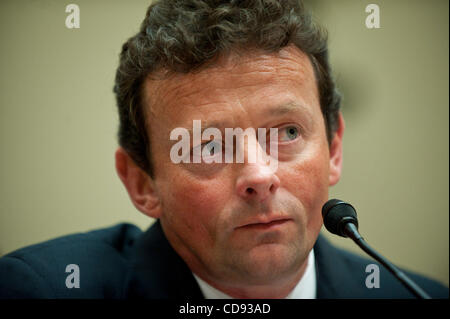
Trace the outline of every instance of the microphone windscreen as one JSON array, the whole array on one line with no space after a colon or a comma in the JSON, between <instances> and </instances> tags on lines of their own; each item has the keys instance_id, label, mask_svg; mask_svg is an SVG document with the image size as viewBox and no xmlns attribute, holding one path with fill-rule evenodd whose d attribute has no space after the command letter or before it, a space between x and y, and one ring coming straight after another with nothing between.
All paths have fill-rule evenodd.
<instances>
[{"instance_id":1,"label":"microphone windscreen","mask_svg":"<svg viewBox=\"0 0 450 319\"><path fill-rule=\"evenodd\" d=\"M344 231L344 227L346 223L351 222L358 228L357 214L353 206L341 200L335 199L331 199L325 203L322 209L322 213L324 224L327 230L334 234L344 237L347 237Z\"/></svg>"}]
</instances>

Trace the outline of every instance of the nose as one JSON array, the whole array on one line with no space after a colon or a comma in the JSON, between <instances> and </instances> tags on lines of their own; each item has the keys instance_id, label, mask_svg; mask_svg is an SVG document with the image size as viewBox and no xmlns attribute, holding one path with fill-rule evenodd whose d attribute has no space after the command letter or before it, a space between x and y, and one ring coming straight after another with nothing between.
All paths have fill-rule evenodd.
<instances>
[{"instance_id":1,"label":"nose","mask_svg":"<svg viewBox=\"0 0 450 319\"><path fill-rule=\"evenodd\" d=\"M264 160L259 159L252 163L245 162L241 168L236 184L237 195L247 201L252 200L260 202L265 200L276 193L276 192L280 186L280 181L274 169Z\"/></svg>"},{"instance_id":2,"label":"nose","mask_svg":"<svg viewBox=\"0 0 450 319\"><path fill-rule=\"evenodd\" d=\"M264 168L258 167L253 167L249 169L239 177L236 186L238 195L245 200L263 201L275 194L280 185L280 180L271 170L267 169L267 172Z\"/></svg>"}]
</instances>

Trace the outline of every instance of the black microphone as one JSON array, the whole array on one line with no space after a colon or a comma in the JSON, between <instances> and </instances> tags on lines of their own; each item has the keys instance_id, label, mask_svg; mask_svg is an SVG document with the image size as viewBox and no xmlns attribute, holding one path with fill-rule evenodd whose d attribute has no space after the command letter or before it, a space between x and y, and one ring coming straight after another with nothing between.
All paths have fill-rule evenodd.
<instances>
[{"instance_id":1,"label":"black microphone","mask_svg":"<svg viewBox=\"0 0 450 319\"><path fill-rule=\"evenodd\" d=\"M322 213L324 224L327 230L334 234L344 237L350 237L359 247L389 270L402 284L418 298L425 299L430 299L432 298L404 273L394 265L368 245L358 231L358 223L356 211L352 205L341 200L335 199L331 199L322 207Z\"/></svg>"}]
</instances>

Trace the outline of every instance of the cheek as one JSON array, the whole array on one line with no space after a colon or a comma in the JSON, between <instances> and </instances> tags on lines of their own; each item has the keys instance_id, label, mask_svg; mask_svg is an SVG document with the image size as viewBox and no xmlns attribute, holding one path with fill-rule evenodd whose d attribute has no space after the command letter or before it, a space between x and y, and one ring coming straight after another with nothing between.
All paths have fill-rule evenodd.
<instances>
[{"instance_id":1,"label":"cheek","mask_svg":"<svg viewBox=\"0 0 450 319\"><path fill-rule=\"evenodd\" d=\"M321 210L322 206L328 198L328 178L329 166L327 156L316 156L315 158L307 159L301 162L293 164L286 169L282 177L284 182L283 183L288 191L299 200L303 209L304 218L307 220L307 229L316 229L320 228L322 223Z\"/></svg>"},{"instance_id":2,"label":"cheek","mask_svg":"<svg viewBox=\"0 0 450 319\"><path fill-rule=\"evenodd\" d=\"M163 190L162 194L170 194L164 198L162 203L163 211L167 220L173 225L178 228L187 228L192 235L208 234L212 236L217 220L227 201L226 195L230 192L226 188L226 184L220 178L204 181L185 175L181 175L167 183L168 189Z\"/></svg>"}]
</instances>

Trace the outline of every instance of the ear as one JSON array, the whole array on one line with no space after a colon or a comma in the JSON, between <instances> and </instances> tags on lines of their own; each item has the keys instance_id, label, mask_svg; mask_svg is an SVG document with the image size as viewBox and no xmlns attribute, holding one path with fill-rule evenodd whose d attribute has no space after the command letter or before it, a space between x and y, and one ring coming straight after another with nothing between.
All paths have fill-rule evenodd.
<instances>
[{"instance_id":1,"label":"ear","mask_svg":"<svg viewBox=\"0 0 450 319\"><path fill-rule=\"evenodd\" d=\"M333 186L339 181L341 174L342 170L343 158L343 140L342 142L345 126L344 120L341 112L339 112L338 121L338 128L333 137L330 147L330 159L329 182L329 186Z\"/></svg>"},{"instance_id":2,"label":"ear","mask_svg":"<svg viewBox=\"0 0 450 319\"><path fill-rule=\"evenodd\" d=\"M137 165L123 148L119 147L116 152L115 155L116 170L119 177L127 190L132 202L137 209L149 217L159 218L161 214L161 207L159 198L156 191L155 184L152 178Z\"/></svg>"}]
</instances>

